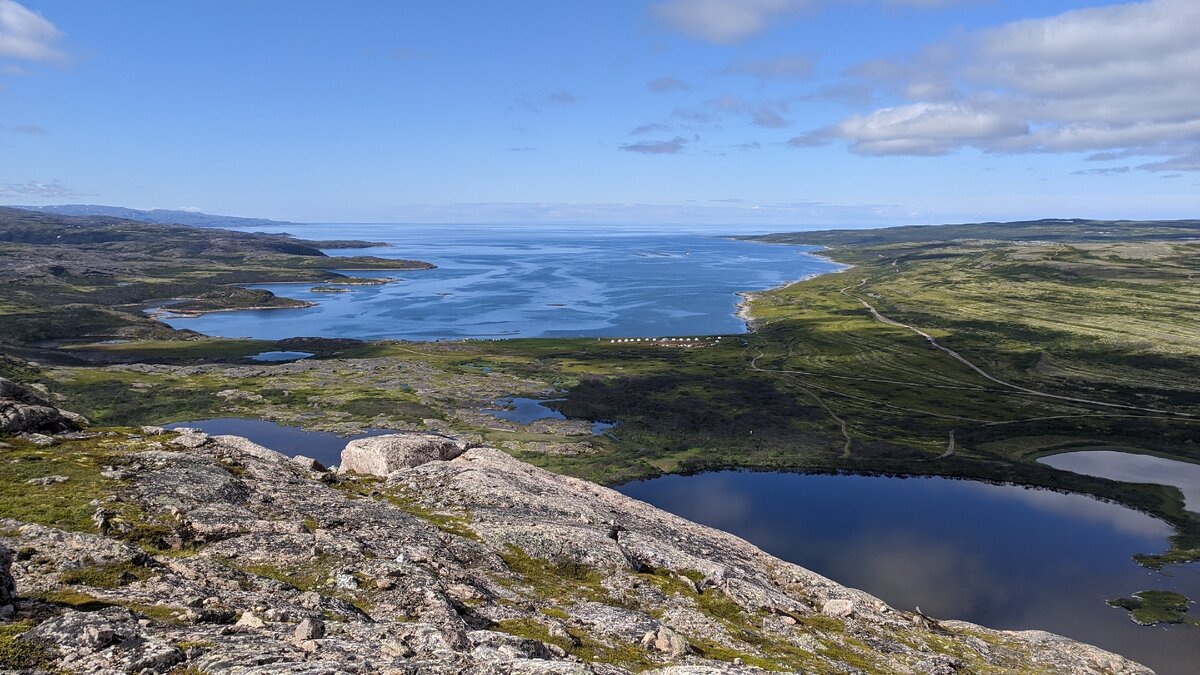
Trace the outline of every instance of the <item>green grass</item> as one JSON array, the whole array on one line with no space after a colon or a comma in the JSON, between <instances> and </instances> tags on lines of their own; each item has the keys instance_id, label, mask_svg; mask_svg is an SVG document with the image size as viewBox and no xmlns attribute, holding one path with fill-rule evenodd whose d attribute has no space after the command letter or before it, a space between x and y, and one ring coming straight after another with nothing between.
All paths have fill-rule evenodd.
<instances>
[{"instance_id":1,"label":"green grass","mask_svg":"<svg viewBox=\"0 0 1200 675\"><path fill-rule=\"evenodd\" d=\"M249 574L278 581L301 591L311 591L323 586L328 581L331 571L339 562L334 556L322 555L311 560L300 563L290 564L244 563L234 560L222 560L225 565Z\"/></svg>"},{"instance_id":2,"label":"green grass","mask_svg":"<svg viewBox=\"0 0 1200 675\"><path fill-rule=\"evenodd\" d=\"M511 572L517 575L521 583L529 587L535 596L564 605L588 601L609 604L620 604L601 584L603 577L599 570L577 562L560 560L553 561L531 556L515 545L509 544L498 554Z\"/></svg>"},{"instance_id":3,"label":"green grass","mask_svg":"<svg viewBox=\"0 0 1200 675\"><path fill-rule=\"evenodd\" d=\"M148 579L153 576L153 572L144 566L131 563L114 563L102 565L95 565L66 571L60 575L60 583L68 585L80 585L101 588L115 588L126 585L135 581Z\"/></svg>"},{"instance_id":4,"label":"green grass","mask_svg":"<svg viewBox=\"0 0 1200 675\"><path fill-rule=\"evenodd\" d=\"M34 627L32 622L23 621L14 623L0 624L0 670L35 670L47 667L57 655L52 645L47 644L37 641L25 641L17 639Z\"/></svg>"},{"instance_id":5,"label":"green grass","mask_svg":"<svg viewBox=\"0 0 1200 675\"><path fill-rule=\"evenodd\" d=\"M119 462L131 449L121 438L96 438L84 440L63 442L43 449L15 439L5 440L16 447L6 450L0 448L0 461L4 468L0 475L0 517L8 518L73 531L95 531L91 518L96 508L91 502L116 492L119 483L100 476L102 466ZM67 476L67 481L44 486L27 484L26 481L53 475Z\"/></svg>"},{"instance_id":6,"label":"green grass","mask_svg":"<svg viewBox=\"0 0 1200 675\"><path fill-rule=\"evenodd\" d=\"M637 672L658 665L640 645L607 645L596 640L580 628L568 625L566 630L570 638L552 634L544 624L532 619L507 619L497 623L491 628L509 634L558 646L570 654L590 663L605 663Z\"/></svg>"}]
</instances>

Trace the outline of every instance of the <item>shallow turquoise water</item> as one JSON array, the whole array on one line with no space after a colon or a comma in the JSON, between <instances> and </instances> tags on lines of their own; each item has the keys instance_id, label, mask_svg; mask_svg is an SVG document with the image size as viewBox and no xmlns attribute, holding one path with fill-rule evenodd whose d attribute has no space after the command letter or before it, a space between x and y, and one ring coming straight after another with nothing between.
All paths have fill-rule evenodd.
<instances>
[{"instance_id":1,"label":"shallow turquoise water","mask_svg":"<svg viewBox=\"0 0 1200 675\"><path fill-rule=\"evenodd\" d=\"M360 239L392 243L393 247L329 251L334 256L365 255L426 260L439 268L424 271L352 272L355 276L390 277L399 281L381 286L346 286L348 293L312 293L308 284L276 284L259 286L280 295L318 303L314 308L217 313L193 318L167 318L169 325L218 336L275 339L302 336L343 337L363 339L401 338L417 340L532 337L656 337L744 333L744 322L735 316L739 291L760 290L841 267L807 253L812 248L739 241L708 233L650 231L638 228L369 225L309 225L290 229L291 234L310 239Z\"/></svg>"}]
</instances>

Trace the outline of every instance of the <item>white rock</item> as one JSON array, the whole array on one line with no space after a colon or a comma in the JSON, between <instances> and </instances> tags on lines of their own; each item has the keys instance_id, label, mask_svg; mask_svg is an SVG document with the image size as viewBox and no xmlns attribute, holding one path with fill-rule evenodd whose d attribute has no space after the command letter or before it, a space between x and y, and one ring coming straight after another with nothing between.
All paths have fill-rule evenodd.
<instances>
[{"instance_id":1,"label":"white rock","mask_svg":"<svg viewBox=\"0 0 1200 675\"><path fill-rule=\"evenodd\" d=\"M853 601L846 599L833 599L825 602L822 608L822 613L828 616L839 618L849 617L854 611L854 605Z\"/></svg>"},{"instance_id":2,"label":"white rock","mask_svg":"<svg viewBox=\"0 0 1200 675\"><path fill-rule=\"evenodd\" d=\"M417 466L433 461L454 459L469 447L465 442L443 436L432 434L409 433L405 434L393 434L350 441L342 451L339 473L354 473L386 477L394 471Z\"/></svg>"},{"instance_id":3,"label":"white rock","mask_svg":"<svg viewBox=\"0 0 1200 675\"><path fill-rule=\"evenodd\" d=\"M235 625L239 627L255 629L262 628L265 626L265 622L254 613L247 611L249 612L244 612Z\"/></svg>"}]
</instances>

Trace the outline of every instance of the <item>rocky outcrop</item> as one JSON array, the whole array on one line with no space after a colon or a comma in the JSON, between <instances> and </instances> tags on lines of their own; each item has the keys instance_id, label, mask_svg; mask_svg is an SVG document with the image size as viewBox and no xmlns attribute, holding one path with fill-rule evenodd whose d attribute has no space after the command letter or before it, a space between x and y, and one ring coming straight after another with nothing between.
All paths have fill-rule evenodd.
<instances>
[{"instance_id":1,"label":"rocky outcrop","mask_svg":"<svg viewBox=\"0 0 1200 675\"><path fill-rule=\"evenodd\" d=\"M70 612L43 622L21 637L22 641L51 645L57 650L57 666L65 672L104 672L163 673L184 659L183 653L165 639L147 634L132 611L121 607L110 607L93 612Z\"/></svg>"},{"instance_id":2,"label":"rocky outcrop","mask_svg":"<svg viewBox=\"0 0 1200 675\"><path fill-rule=\"evenodd\" d=\"M433 461L452 459L462 454L468 447L467 443L451 438L434 434L409 433L405 434L394 434L358 439L350 442L342 452L339 472L385 477L397 470L414 467Z\"/></svg>"},{"instance_id":3,"label":"rocky outcrop","mask_svg":"<svg viewBox=\"0 0 1200 675\"><path fill-rule=\"evenodd\" d=\"M772 557L737 537L686 521L603 487L536 469L492 448L473 448L442 437L385 438L374 456L355 440L342 457L347 473L332 475L240 438L224 436L173 444L185 434L128 435L103 447L108 496L96 500L98 534L0 519L0 542L22 553L12 567L20 594L15 613L33 627L17 639L51 649L45 668L89 672L323 673L328 672L618 674L640 671L668 675L768 672L1028 672L1142 674L1150 671L1115 654L1045 633L1001 631L895 610L878 599ZM56 452L86 452L86 446L63 440ZM83 477L46 488L67 490Z\"/></svg>"},{"instance_id":4,"label":"rocky outcrop","mask_svg":"<svg viewBox=\"0 0 1200 675\"><path fill-rule=\"evenodd\" d=\"M58 433L76 430L86 425L87 421L81 415L58 409L48 400L30 389L4 378L0 378L0 434L35 433Z\"/></svg>"}]
</instances>

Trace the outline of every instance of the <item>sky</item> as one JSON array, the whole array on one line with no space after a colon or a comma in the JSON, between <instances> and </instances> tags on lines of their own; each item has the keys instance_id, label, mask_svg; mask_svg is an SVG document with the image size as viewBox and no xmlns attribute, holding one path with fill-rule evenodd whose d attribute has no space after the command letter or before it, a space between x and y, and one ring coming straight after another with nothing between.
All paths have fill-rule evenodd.
<instances>
[{"instance_id":1,"label":"sky","mask_svg":"<svg viewBox=\"0 0 1200 675\"><path fill-rule=\"evenodd\" d=\"M311 222L746 224L807 228L1054 218L1200 218L1200 0L1089 1L1081 0L675 0L368 1L337 3L300 0L0 0L0 204L86 203L176 209Z\"/></svg>"}]
</instances>

